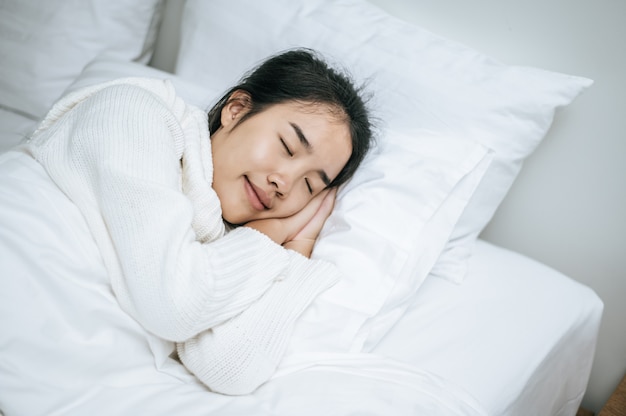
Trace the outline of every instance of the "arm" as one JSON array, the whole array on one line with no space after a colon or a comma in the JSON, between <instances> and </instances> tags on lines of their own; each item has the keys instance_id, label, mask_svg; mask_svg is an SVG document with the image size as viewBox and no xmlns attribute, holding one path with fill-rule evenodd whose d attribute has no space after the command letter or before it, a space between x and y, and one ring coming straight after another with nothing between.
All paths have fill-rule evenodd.
<instances>
[{"instance_id":1,"label":"arm","mask_svg":"<svg viewBox=\"0 0 626 416\"><path fill-rule=\"evenodd\" d=\"M274 283L264 295L238 316L187 341L177 345L179 356L184 365L213 391L225 394L237 395L251 393L273 375L284 353L296 320L317 295L334 283L338 278L338 272L335 267L328 263L309 260L297 253L290 252L291 266L285 279Z\"/></svg>"},{"instance_id":2,"label":"arm","mask_svg":"<svg viewBox=\"0 0 626 416\"><path fill-rule=\"evenodd\" d=\"M30 151L46 168L51 177L81 210L101 251L110 276L113 289L122 307L148 330L166 339L180 341L187 339L238 314L265 292L276 277L284 273L289 264L287 252L259 233L249 229L239 229L208 244L199 244L192 228L193 210L190 200L180 191L180 153L185 141L184 133L190 130L186 123L194 123L199 111L188 110L179 100L159 97L142 88L117 85L103 89L78 104L33 138Z\"/></svg>"},{"instance_id":3,"label":"arm","mask_svg":"<svg viewBox=\"0 0 626 416\"><path fill-rule=\"evenodd\" d=\"M177 345L179 356L186 367L213 391L228 394L249 394L272 376L284 352L296 320L315 297L338 279L338 272L333 266L325 262L308 260L314 243L326 219L330 214L334 205L336 190L331 190L318 196L301 211L290 218L255 221L246 225L267 235L275 242L293 250L288 250L290 257L290 265L285 279L274 283L266 293L246 310L233 319L202 333L190 340Z\"/></svg>"}]
</instances>

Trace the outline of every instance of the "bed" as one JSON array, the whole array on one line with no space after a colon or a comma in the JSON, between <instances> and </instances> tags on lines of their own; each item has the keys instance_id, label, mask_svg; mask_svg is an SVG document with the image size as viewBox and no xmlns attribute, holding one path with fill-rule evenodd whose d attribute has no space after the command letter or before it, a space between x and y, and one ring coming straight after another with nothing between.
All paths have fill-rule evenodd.
<instances>
[{"instance_id":1,"label":"bed","mask_svg":"<svg viewBox=\"0 0 626 416\"><path fill-rule=\"evenodd\" d=\"M478 238L528 157L543 139L557 113L593 84L583 77L506 64L463 45L406 23L363 0L334 0L251 2L240 0L188 0L176 8L163 1L90 0L70 6L59 0L34 5L14 0L2 3L0 49L5 59L0 70L0 362L0 411L5 415L151 414L156 415L575 415L586 390L604 304L591 289L530 258ZM28 137L50 106L64 93L114 78L139 76L170 79L181 97L205 109L243 72L266 55L295 46L312 47L350 68L372 93L371 105L380 121L376 147L354 178L340 190L335 211L323 229L312 256L335 262L343 273L342 281L321 295L299 318L286 353L274 377L249 396L226 396L209 391L171 355L173 344L153 336L119 308L99 254L81 214L32 159L13 148ZM149 65L161 22L177 20L181 31L175 68L171 73ZM371 217L384 219L372 225Z\"/></svg>"}]
</instances>

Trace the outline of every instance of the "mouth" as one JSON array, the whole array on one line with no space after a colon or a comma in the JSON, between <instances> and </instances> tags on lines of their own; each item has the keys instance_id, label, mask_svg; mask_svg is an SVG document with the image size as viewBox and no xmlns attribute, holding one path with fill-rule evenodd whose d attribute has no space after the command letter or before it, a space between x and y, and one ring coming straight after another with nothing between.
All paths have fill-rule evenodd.
<instances>
[{"instance_id":1,"label":"mouth","mask_svg":"<svg viewBox=\"0 0 626 416\"><path fill-rule=\"evenodd\" d=\"M252 183L247 176L244 176L244 186L246 195L250 204L255 210L259 211L263 211L269 209L270 200L265 192L261 189Z\"/></svg>"}]
</instances>

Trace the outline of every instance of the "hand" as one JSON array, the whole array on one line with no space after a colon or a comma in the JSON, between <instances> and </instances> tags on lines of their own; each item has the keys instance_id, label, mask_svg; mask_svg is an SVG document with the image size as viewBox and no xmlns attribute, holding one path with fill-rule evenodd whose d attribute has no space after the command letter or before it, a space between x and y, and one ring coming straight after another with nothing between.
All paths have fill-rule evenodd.
<instances>
[{"instance_id":1,"label":"hand","mask_svg":"<svg viewBox=\"0 0 626 416\"><path fill-rule=\"evenodd\" d=\"M314 204L315 199L304 208L309 210L309 212L313 212L313 215L309 217L309 220L290 238L285 242L299 240L316 240L326 220L330 215L334 207L336 197L337 189L333 187L333 189L328 190L323 194L318 195L316 198L321 198L321 202Z\"/></svg>"},{"instance_id":2,"label":"hand","mask_svg":"<svg viewBox=\"0 0 626 416\"><path fill-rule=\"evenodd\" d=\"M292 216L285 218L270 219L251 221L245 225L248 226L266 234L277 243L282 245L286 248L292 249L299 252L306 257L310 257L313 246L326 220L331 213L334 206L337 189L334 188L321 193L314 198L301 210Z\"/></svg>"},{"instance_id":3,"label":"hand","mask_svg":"<svg viewBox=\"0 0 626 416\"><path fill-rule=\"evenodd\" d=\"M307 257L311 256L314 244L326 220L330 215L334 207L337 189L333 188L326 193L313 215L305 225L292 237L283 243L283 247L294 250Z\"/></svg>"}]
</instances>

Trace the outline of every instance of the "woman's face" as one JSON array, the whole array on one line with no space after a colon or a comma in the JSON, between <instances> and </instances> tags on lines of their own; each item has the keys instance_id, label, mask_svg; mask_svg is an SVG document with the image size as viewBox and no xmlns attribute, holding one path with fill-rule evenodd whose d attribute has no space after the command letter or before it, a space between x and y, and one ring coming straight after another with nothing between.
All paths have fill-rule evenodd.
<instances>
[{"instance_id":1,"label":"woman's face","mask_svg":"<svg viewBox=\"0 0 626 416\"><path fill-rule=\"evenodd\" d=\"M241 224L258 219L287 217L299 211L337 176L349 159L352 150L349 129L345 122L340 120L324 105L289 102L274 105L237 125L237 121L248 111L244 100L238 100L236 92L232 100L223 108L221 116L222 126L211 137L214 169L213 186L220 200L224 219L232 224Z\"/></svg>"}]
</instances>

